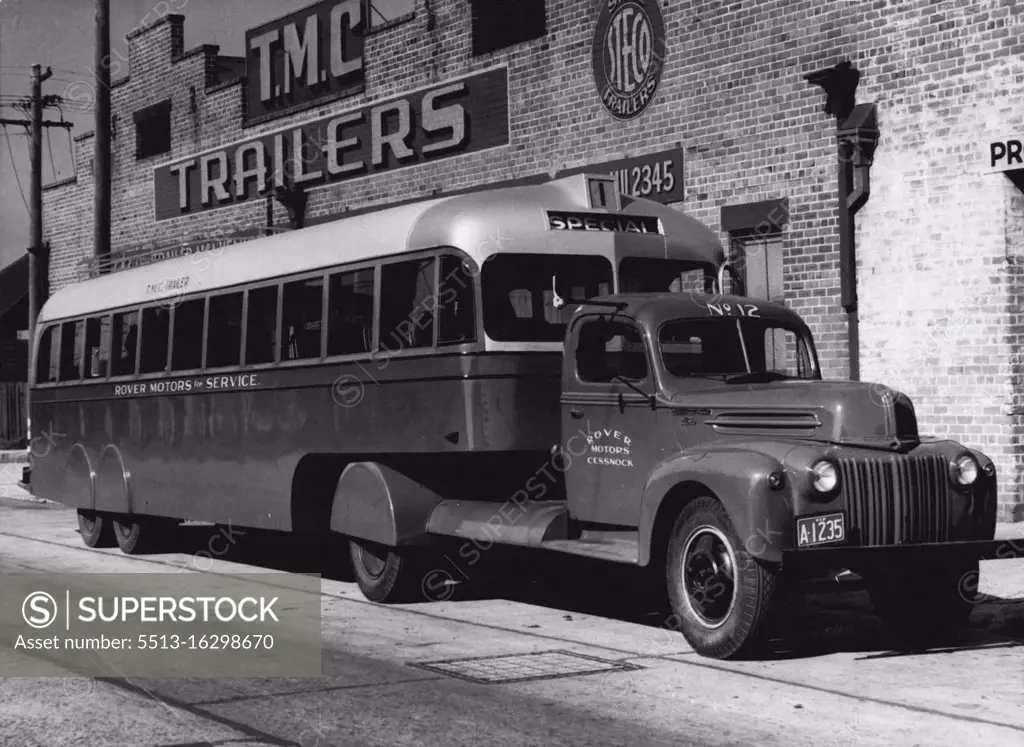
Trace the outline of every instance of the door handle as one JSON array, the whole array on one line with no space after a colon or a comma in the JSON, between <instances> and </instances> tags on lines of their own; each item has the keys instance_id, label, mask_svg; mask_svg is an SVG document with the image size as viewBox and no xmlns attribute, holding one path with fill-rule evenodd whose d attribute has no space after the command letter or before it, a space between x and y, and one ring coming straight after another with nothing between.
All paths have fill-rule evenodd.
<instances>
[{"instance_id":1,"label":"door handle","mask_svg":"<svg viewBox=\"0 0 1024 747\"><path fill-rule=\"evenodd\" d=\"M584 411L579 408L570 408L569 413L572 417L578 419L584 417Z\"/></svg>"}]
</instances>

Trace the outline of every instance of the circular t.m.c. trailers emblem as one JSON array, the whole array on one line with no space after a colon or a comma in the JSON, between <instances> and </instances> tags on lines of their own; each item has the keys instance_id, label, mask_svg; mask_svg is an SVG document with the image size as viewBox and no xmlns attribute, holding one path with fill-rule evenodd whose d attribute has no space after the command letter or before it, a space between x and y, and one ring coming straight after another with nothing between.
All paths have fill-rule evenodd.
<instances>
[{"instance_id":1,"label":"circular t.m.c. trailers emblem","mask_svg":"<svg viewBox=\"0 0 1024 747\"><path fill-rule=\"evenodd\" d=\"M631 119L642 113L652 100L661 78L666 52L665 27L664 20L657 0L600 0L600 8L596 30L594 35L592 53L595 82L604 105L618 119Z\"/></svg>"}]
</instances>

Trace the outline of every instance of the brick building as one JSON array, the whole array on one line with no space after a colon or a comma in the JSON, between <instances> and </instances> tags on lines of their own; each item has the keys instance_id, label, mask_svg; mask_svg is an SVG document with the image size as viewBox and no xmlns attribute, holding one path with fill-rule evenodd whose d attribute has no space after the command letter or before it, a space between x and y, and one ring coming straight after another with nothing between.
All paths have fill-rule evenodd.
<instances>
[{"instance_id":1,"label":"brick building","mask_svg":"<svg viewBox=\"0 0 1024 747\"><path fill-rule=\"evenodd\" d=\"M419 144L403 153L401 143L360 143L348 149L365 157L362 171L335 161L310 164L303 216L307 225L355 210L509 180L543 179L566 169L624 168L627 185L674 204L716 229L745 260L747 292L786 300L814 329L826 378L850 375L894 385L915 399L922 432L959 438L988 452L1000 467L1001 519L1024 518L1024 314L1024 196L1020 188L1020 138L1024 127L1024 15L1011 0L924 0L817 3L806 0L631 2L642 9L623 20L622 3L575 0L522 0L511 22L502 2L410 1L411 13L360 35L361 65L355 83L321 84L293 45L291 86L306 81L322 92L280 100L266 73L256 82L251 60L221 57L213 45L185 50L181 16L169 15L129 37L130 76L113 85L113 250L124 254L149 244L190 244L220 233L244 237L292 218L282 202L253 191L278 175L268 160L285 151L296 128L318 121L321 134L348 113L368 127L404 127L396 100L411 102L412 127L453 127L444 119L446 96L465 94L473 131L450 130L452 147L429 159ZM860 73L856 102L874 104L880 136L870 169L871 198L856 215L856 285L860 320L851 346L851 319L840 292L837 120L823 111L826 94L804 76L847 61ZM76 138L77 178L48 186L43 197L52 289L77 280L92 251L92 136ZM291 26L249 31L246 49L317 28L300 17ZM644 94L616 107L595 83L602 75L628 90L631 70ZM623 31L632 51L620 66L598 65L600 46ZM215 176L231 165L232 180L201 182L200 170ZM322 30L332 9L353 3L319 3ZM341 70L354 58L352 46L331 63ZM239 144L262 141L242 155Z\"/></svg>"}]
</instances>

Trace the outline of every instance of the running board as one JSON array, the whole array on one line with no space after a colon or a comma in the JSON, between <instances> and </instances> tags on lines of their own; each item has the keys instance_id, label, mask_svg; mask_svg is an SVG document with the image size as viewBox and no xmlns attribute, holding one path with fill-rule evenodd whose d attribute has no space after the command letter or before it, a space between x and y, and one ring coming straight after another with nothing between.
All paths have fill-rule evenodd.
<instances>
[{"instance_id":1,"label":"running board","mask_svg":"<svg viewBox=\"0 0 1024 747\"><path fill-rule=\"evenodd\" d=\"M427 529L432 534L506 545L541 549L621 563L639 564L639 544L637 532L585 530L576 538L569 538L570 525L566 501L556 501L526 503L520 507L506 503L475 501L444 500L434 508L428 520Z\"/></svg>"}]
</instances>

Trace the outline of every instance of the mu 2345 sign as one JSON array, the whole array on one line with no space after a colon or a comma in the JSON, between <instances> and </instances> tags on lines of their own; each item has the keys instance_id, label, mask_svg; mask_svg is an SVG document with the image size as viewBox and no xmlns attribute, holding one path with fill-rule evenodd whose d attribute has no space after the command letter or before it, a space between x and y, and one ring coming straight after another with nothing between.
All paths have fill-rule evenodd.
<instances>
[{"instance_id":1,"label":"mu 2345 sign","mask_svg":"<svg viewBox=\"0 0 1024 747\"><path fill-rule=\"evenodd\" d=\"M600 10L592 45L592 60L594 79L603 104L616 118L626 120L637 117L647 108L654 96L662 76L666 53L666 34L664 21L658 0L600 0Z\"/></svg>"},{"instance_id":2,"label":"mu 2345 sign","mask_svg":"<svg viewBox=\"0 0 1024 747\"><path fill-rule=\"evenodd\" d=\"M288 127L157 166L154 171L155 218L160 220L253 200L283 188L307 189L504 145L509 143L507 67L499 67L401 96Z\"/></svg>"}]
</instances>

